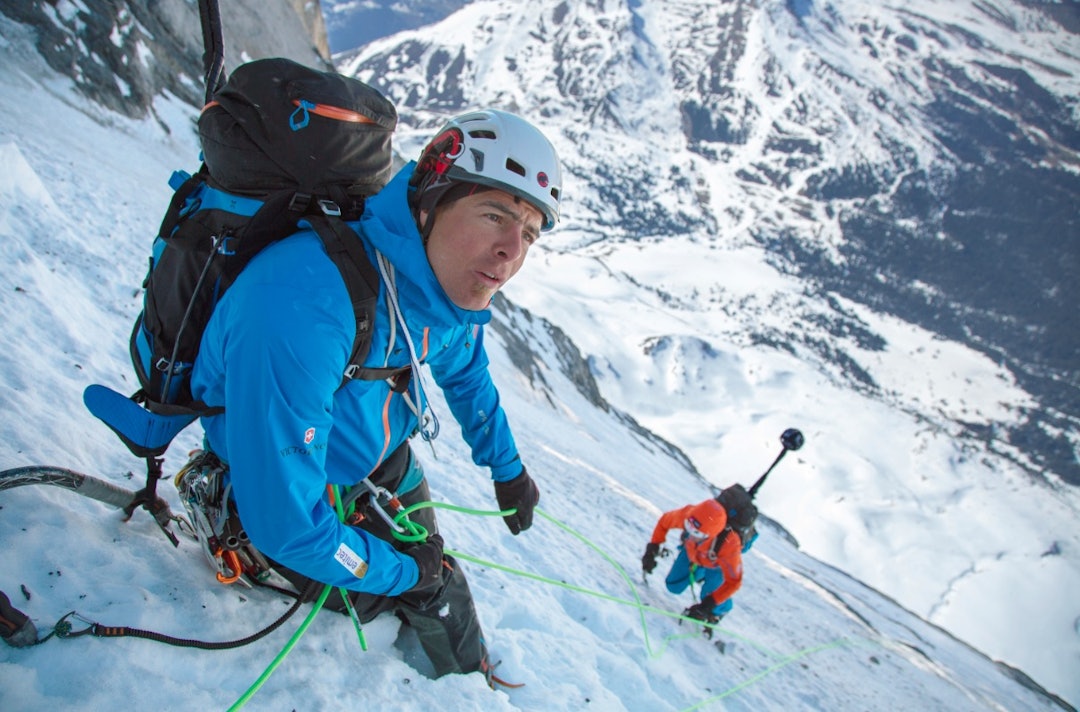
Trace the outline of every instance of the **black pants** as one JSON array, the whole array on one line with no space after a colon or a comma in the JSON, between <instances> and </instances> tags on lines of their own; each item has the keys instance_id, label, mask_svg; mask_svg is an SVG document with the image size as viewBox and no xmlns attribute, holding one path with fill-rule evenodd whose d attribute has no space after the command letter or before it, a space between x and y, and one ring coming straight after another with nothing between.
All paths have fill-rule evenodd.
<instances>
[{"instance_id":1,"label":"black pants","mask_svg":"<svg viewBox=\"0 0 1080 712\"><path fill-rule=\"evenodd\" d=\"M350 592L349 597L361 622L366 624L383 612L396 612L415 629L422 647L432 663L437 676L453 673L470 673L487 667L486 651L472 596L463 570L452 557L446 556L450 569L444 575L444 583L440 593L421 609L395 597ZM406 443L389 456L371 476L372 483L394 493L413 464L413 453ZM403 550L415 544L394 539L388 526L371 507L367 493L356 499L356 511L365 517L355 525L393 544L396 549ZM287 579L311 600L321 594L322 587L311 580L275 562L274 569ZM431 499L426 477L414 488L398 497L404 508ZM412 512L409 519L423 526L431 535L438 532L434 509L429 507ZM345 605L337 591L326 598L325 608L344 612Z\"/></svg>"}]
</instances>

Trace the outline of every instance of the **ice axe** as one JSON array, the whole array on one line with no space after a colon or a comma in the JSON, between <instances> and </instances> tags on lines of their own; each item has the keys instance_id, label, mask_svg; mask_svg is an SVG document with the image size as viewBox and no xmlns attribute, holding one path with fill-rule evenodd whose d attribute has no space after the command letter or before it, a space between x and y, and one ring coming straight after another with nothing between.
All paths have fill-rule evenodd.
<instances>
[{"instance_id":1,"label":"ice axe","mask_svg":"<svg viewBox=\"0 0 1080 712\"><path fill-rule=\"evenodd\" d=\"M804 443L804 436L797 428L788 428L782 434L780 438L782 446L782 450L773 462L760 478L756 481L747 492L752 500L768 476L789 450L799 450Z\"/></svg>"}]
</instances>

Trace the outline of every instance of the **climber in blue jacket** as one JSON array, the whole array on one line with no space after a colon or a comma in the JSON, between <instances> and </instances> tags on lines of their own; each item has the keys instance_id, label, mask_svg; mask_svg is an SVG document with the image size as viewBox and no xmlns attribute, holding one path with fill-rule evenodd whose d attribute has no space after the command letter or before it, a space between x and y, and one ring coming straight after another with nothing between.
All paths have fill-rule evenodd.
<instances>
[{"instance_id":1,"label":"climber in blue jacket","mask_svg":"<svg viewBox=\"0 0 1080 712\"><path fill-rule=\"evenodd\" d=\"M428 484L408 442L415 434L430 439L438 430L438 415L429 408L421 365L427 364L470 448L476 465L490 469L499 510L517 510L503 519L514 535L530 527L540 492L522 463L489 371L483 338L493 294L518 272L533 242L558 222L562 170L554 148L538 129L513 114L490 110L466 113L449 121L423 150L418 162L405 166L380 193L368 200L361 221L349 224L381 277L372 340L365 367L403 369L396 379L341 381L356 331L355 313L340 273L313 232L304 230L264 249L245 268L217 306L205 332L192 377L192 395L211 406L224 406L224 413L202 419L207 447L227 466L229 487L247 537L278 571L299 586L312 581L345 588L362 620L396 609L415 629L438 674L481 670L490 675L484 642L464 573L453 558L445 555L431 507L410 514L431 535L422 543L398 542L357 483L364 479L396 497L402 507L429 499ZM342 523L327 496L328 484L360 494L354 519Z\"/></svg>"}]
</instances>

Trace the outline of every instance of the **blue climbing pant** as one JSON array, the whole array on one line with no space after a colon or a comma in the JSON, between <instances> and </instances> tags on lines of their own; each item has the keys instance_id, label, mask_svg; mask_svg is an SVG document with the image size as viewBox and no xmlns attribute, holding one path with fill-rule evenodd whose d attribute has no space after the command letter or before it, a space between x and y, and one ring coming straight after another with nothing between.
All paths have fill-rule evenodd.
<instances>
[{"instance_id":1,"label":"blue climbing pant","mask_svg":"<svg viewBox=\"0 0 1080 712\"><path fill-rule=\"evenodd\" d=\"M694 566L692 572L690 562L683 546L679 546L678 554L667 575L665 582L668 590L674 594L681 594L690 585L692 577L694 583L701 583L699 600L703 601L724 583L724 573L718 568L707 568L699 566ZM713 611L714 615L724 616L734 607L731 598L714 607Z\"/></svg>"}]
</instances>

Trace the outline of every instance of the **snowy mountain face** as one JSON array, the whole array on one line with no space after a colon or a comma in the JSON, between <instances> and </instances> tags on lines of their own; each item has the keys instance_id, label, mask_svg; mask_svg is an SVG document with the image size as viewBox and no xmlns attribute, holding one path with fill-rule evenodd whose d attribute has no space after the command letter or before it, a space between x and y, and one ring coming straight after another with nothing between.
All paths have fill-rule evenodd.
<instances>
[{"instance_id":1,"label":"snowy mountain face","mask_svg":"<svg viewBox=\"0 0 1080 712\"><path fill-rule=\"evenodd\" d=\"M396 35L335 58L339 69L374 83L397 103L402 119L396 147L407 158L449 113L492 104L534 118L553 137L568 167L564 222L544 238L496 308L490 343L496 373L531 471L544 483L544 506L605 541L631 569L658 512L707 495L699 476L714 486L753 481L776 454L776 433L793 424L807 431L808 446L787 458L758 498L766 521L730 626L752 642L722 670L727 687L768 668L781 674L724 700L735 708L1036 708L1054 703L1003 682L996 667L920 617L1027 673L1001 667L1022 682L1078 702L1080 546L1074 453L1077 449L1075 283L1078 56L1075 3L547 2L507 2L474 2L434 26ZM80 390L92 380L118 385L131 375L124 348L145 267L145 250L167 198L167 171L194 167L193 108L202 102L198 24L192 2L1 2L6 96L30 97L48 108L40 116L19 106L0 119L0 149L13 175L0 243L13 266L0 301L8 342L1 354L4 468L43 460L115 475L135 466L109 434L78 407ZM492 709L582 709L581 691L614 709L681 709L705 696L699 681L717 675L715 661L675 652L657 662L643 657L636 618L481 570L477 600L512 669L536 671L522 698L479 698L466 680L412 682L418 709L458 697ZM136 588L97 588L104 570L82 571L62 560L66 579L54 582L5 545L0 570L51 594L27 602L35 616L61 595L129 617L190 599L190 546L175 553L150 526L144 564L169 572ZM228 66L272 53L319 64L317 24L287 5L223 2ZM510 540L472 523L456 531L456 547L506 557L522 555L524 568L606 590L623 583L601 566L570 558L573 543L545 532ZM236 666L175 654L176 678L148 669L159 684L62 698L91 710L158 694L158 707L183 695L197 707L222 706L210 693L193 699L191 678L232 689L269 656L260 648ZM83 560L104 556L103 514L55 495L64 515L47 528L19 513L38 493L3 493L2 531L34 551L59 551L76 530ZM459 445L441 444L435 499L489 504L490 494ZM0 669L0 694L54 708L56 700L28 693L23 672L79 668L80 649L42 649ZM203 625L203 638L248 634L243 601L217 590L207 599L235 615L215 620L196 599L176 617ZM327 622L308 652L348 659L357 641ZM303 667L278 672L276 703L303 709L313 702L290 691L308 681ZM788 546L789 531L808 552L898 600L915 615ZM32 120L57 114L78 128L78 136L25 130ZM804 658L826 641L849 652L843 664ZM106 666L138 665L139 648L105 650ZM146 580L117 559L108 562L109 581ZM390 655L367 668L391 677L409 668ZM27 58L22 36L32 37L41 58ZM678 605L654 589L651 604ZM41 362L59 370L42 379Z\"/></svg>"},{"instance_id":2,"label":"snowy mountain face","mask_svg":"<svg viewBox=\"0 0 1080 712\"><path fill-rule=\"evenodd\" d=\"M748 240L767 249L775 269L801 278L816 295L831 295L833 304L789 305L778 324L762 314L778 307L765 302L744 310L739 330L751 343L764 343L821 363L850 386L913 410L866 366L864 354L881 350L880 338L842 304L849 299L973 348L1002 365L1034 399L1002 423L957 412L947 419L957 435L1011 458L1034 474L1051 474L1080 485L1079 422L1080 304L1080 135L1075 98L1080 4L1072 3L917 4L694 2L539 2L531 10L482 2L460 13L461 31L437 30L339 57L339 65L376 83L422 123L429 117L485 101L537 111L574 147L568 160L576 182L567 212L584 243L602 239L609 251L624 243L676 238L726 245Z\"/></svg>"}]
</instances>

